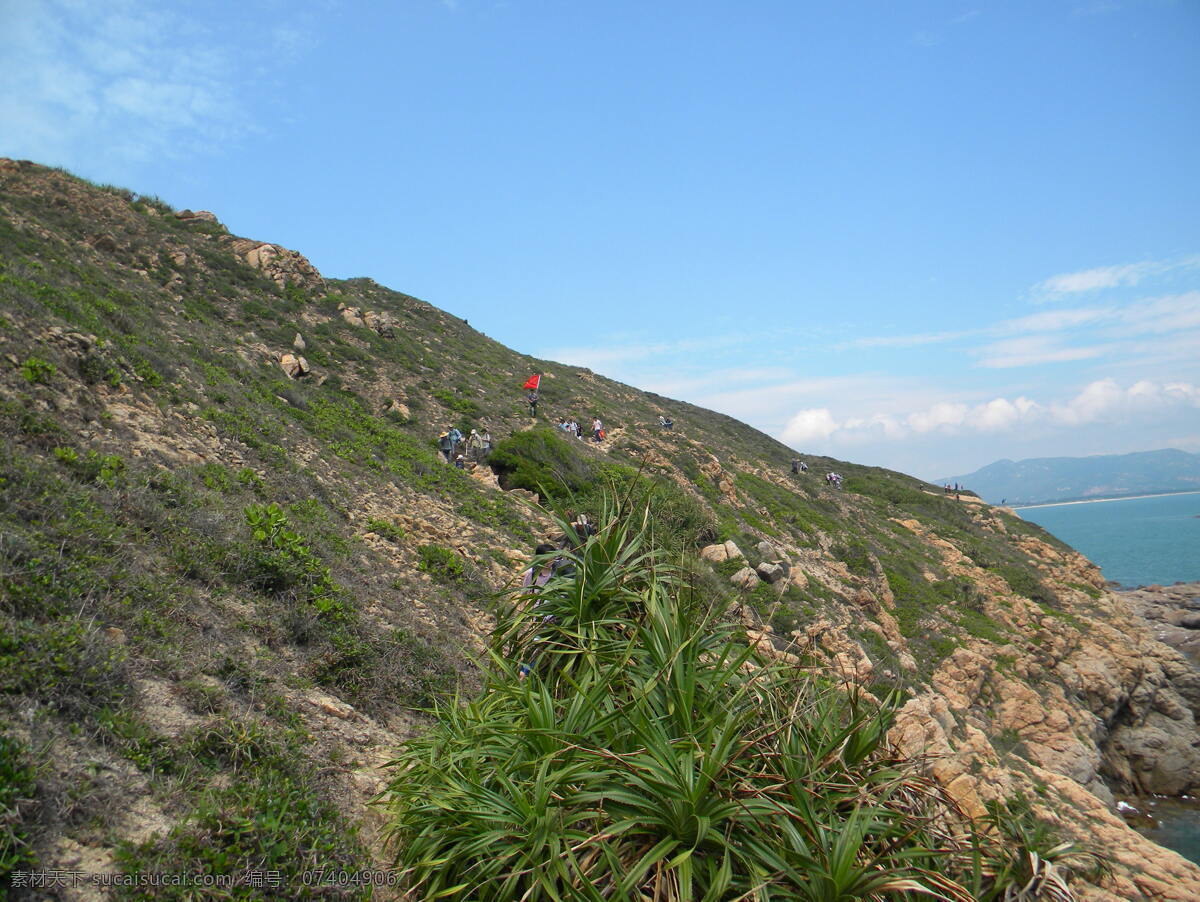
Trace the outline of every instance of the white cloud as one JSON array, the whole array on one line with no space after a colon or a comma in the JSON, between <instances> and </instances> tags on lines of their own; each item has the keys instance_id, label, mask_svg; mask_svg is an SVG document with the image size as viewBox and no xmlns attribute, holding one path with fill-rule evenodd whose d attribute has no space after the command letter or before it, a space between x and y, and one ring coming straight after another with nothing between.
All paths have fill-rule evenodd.
<instances>
[{"instance_id":1,"label":"white cloud","mask_svg":"<svg viewBox=\"0 0 1200 902\"><path fill-rule=\"evenodd\" d=\"M805 445L826 440L840 428L827 408L799 410L788 421L781 434L782 441L793 446Z\"/></svg>"},{"instance_id":2,"label":"white cloud","mask_svg":"<svg viewBox=\"0 0 1200 902\"><path fill-rule=\"evenodd\" d=\"M1035 295L1048 296L1052 297L1128 285L1135 285L1148 274L1160 270L1161 264L1150 262L1105 266L1077 272L1055 275L1035 286Z\"/></svg>"},{"instance_id":3,"label":"white cloud","mask_svg":"<svg viewBox=\"0 0 1200 902\"><path fill-rule=\"evenodd\" d=\"M1020 432L1036 426L1044 430L1059 431L1097 423L1126 425L1188 413L1200 408L1200 387L1187 382L1159 382L1143 379L1124 387L1111 378L1092 381L1065 401L1039 402L1023 395L1012 398L998 397L984 402L940 401L910 412L891 410L839 419L829 407L805 408L794 413L780 433L781 440L795 447L804 446L817 450L881 439L895 440L936 435L991 435Z\"/></svg>"},{"instance_id":4,"label":"white cloud","mask_svg":"<svg viewBox=\"0 0 1200 902\"><path fill-rule=\"evenodd\" d=\"M199 151L215 151L254 129L245 82L251 69L265 61L272 68L292 60L307 41L295 15L285 28L251 10L238 21L217 20L220 33L202 24L199 11L184 6L125 0L93 4L63 0L4 0L3 25L0 29L0 119L4 124L3 153L81 169L112 168L162 157L183 157ZM264 103L264 80L256 79L255 101Z\"/></svg>"},{"instance_id":5,"label":"white cloud","mask_svg":"<svg viewBox=\"0 0 1200 902\"><path fill-rule=\"evenodd\" d=\"M981 358L978 365L988 368L1009 368L1088 359L1100 356L1108 349L1108 345L1076 346L1064 346L1056 336L1034 335L1025 337L995 342L985 346L977 351Z\"/></svg>"},{"instance_id":6,"label":"white cloud","mask_svg":"<svg viewBox=\"0 0 1200 902\"><path fill-rule=\"evenodd\" d=\"M1112 265L1052 276L1034 286L1032 293L1034 300L1053 300L1069 295L1119 287L1136 285L1147 277L1164 274L1173 270L1200 267L1200 256L1192 255L1176 259Z\"/></svg>"}]
</instances>

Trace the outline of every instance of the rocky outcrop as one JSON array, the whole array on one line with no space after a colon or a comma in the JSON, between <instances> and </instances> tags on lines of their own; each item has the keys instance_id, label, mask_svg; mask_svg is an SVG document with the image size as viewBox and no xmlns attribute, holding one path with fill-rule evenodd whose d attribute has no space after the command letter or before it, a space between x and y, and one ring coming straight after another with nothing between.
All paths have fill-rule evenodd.
<instances>
[{"instance_id":1,"label":"rocky outcrop","mask_svg":"<svg viewBox=\"0 0 1200 902\"><path fill-rule=\"evenodd\" d=\"M1150 622L1158 640L1179 651L1194 663L1200 663L1200 582L1180 583L1166 587L1153 585L1117 593L1140 615Z\"/></svg>"},{"instance_id":2,"label":"rocky outcrop","mask_svg":"<svg viewBox=\"0 0 1200 902\"><path fill-rule=\"evenodd\" d=\"M754 569L748 566L740 569L730 577L730 582L739 589L748 590L757 586L759 582L759 578Z\"/></svg>"},{"instance_id":3,"label":"rocky outcrop","mask_svg":"<svg viewBox=\"0 0 1200 902\"><path fill-rule=\"evenodd\" d=\"M730 560L735 560L743 557L742 552L735 542L729 540L725 542L709 545L701 549L700 558L715 563L723 563Z\"/></svg>"},{"instance_id":4,"label":"rocky outcrop","mask_svg":"<svg viewBox=\"0 0 1200 902\"><path fill-rule=\"evenodd\" d=\"M233 252L251 266L261 271L272 281L281 288L291 284L309 292L323 292L325 288L324 280L318 270L302 254L277 245L244 238L229 238L228 243Z\"/></svg>"},{"instance_id":5,"label":"rocky outcrop","mask_svg":"<svg viewBox=\"0 0 1200 902\"><path fill-rule=\"evenodd\" d=\"M357 327L369 328L383 337L393 338L400 324L394 316L388 313L368 310L364 311L360 308L341 304L338 309L341 317L346 324Z\"/></svg>"},{"instance_id":6,"label":"rocky outcrop","mask_svg":"<svg viewBox=\"0 0 1200 902\"><path fill-rule=\"evenodd\" d=\"M280 365L284 372L292 379L298 379L310 374L310 369L307 360L302 356L294 355L290 353L285 353L280 360Z\"/></svg>"}]
</instances>

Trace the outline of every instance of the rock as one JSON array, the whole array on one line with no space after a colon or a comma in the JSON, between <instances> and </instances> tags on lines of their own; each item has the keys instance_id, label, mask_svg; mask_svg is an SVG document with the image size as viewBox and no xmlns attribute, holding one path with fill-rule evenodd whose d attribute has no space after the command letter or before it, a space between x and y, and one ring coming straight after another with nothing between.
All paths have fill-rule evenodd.
<instances>
[{"instance_id":1,"label":"rock","mask_svg":"<svg viewBox=\"0 0 1200 902\"><path fill-rule=\"evenodd\" d=\"M362 314L364 325L384 337L394 337L395 329L399 324L390 314L383 312L368 311Z\"/></svg>"},{"instance_id":2,"label":"rock","mask_svg":"<svg viewBox=\"0 0 1200 902\"><path fill-rule=\"evenodd\" d=\"M393 399L387 407L387 411L398 415L407 420L411 418L411 412L407 405L398 400Z\"/></svg>"},{"instance_id":3,"label":"rock","mask_svg":"<svg viewBox=\"0 0 1200 902\"><path fill-rule=\"evenodd\" d=\"M292 284L304 290L314 292L324 291L325 283L319 271L303 255L281 246L242 238L227 238L231 250L251 266L259 270L281 288Z\"/></svg>"},{"instance_id":4,"label":"rock","mask_svg":"<svg viewBox=\"0 0 1200 902\"><path fill-rule=\"evenodd\" d=\"M306 343L301 334L297 332L294 337L292 345L295 350L301 352L306 349Z\"/></svg>"},{"instance_id":5,"label":"rock","mask_svg":"<svg viewBox=\"0 0 1200 902\"><path fill-rule=\"evenodd\" d=\"M741 550L732 540L729 540L724 543L726 550L727 560L735 560L744 556Z\"/></svg>"},{"instance_id":6,"label":"rock","mask_svg":"<svg viewBox=\"0 0 1200 902\"><path fill-rule=\"evenodd\" d=\"M126 644L126 634L122 629L115 627L108 627L103 631L109 640L115 644L120 645Z\"/></svg>"},{"instance_id":7,"label":"rock","mask_svg":"<svg viewBox=\"0 0 1200 902\"><path fill-rule=\"evenodd\" d=\"M787 572L782 564L777 562L766 562L764 561L757 566L756 571L758 577L767 582L773 584L787 577Z\"/></svg>"},{"instance_id":8,"label":"rock","mask_svg":"<svg viewBox=\"0 0 1200 902\"><path fill-rule=\"evenodd\" d=\"M365 327L365 325L360 308L354 307L347 307L341 310L341 317L349 325L360 327Z\"/></svg>"},{"instance_id":9,"label":"rock","mask_svg":"<svg viewBox=\"0 0 1200 902\"><path fill-rule=\"evenodd\" d=\"M700 552L700 557L705 560L715 563L724 563L729 557L725 542L706 546Z\"/></svg>"},{"instance_id":10,"label":"rock","mask_svg":"<svg viewBox=\"0 0 1200 902\"><path fill-rule=\"evenodd\" d=\"M1189 613L1179 618L1178 625L1186 629L1193 630L1200 629L1200 613Z\"/></svg>"},{"instance_id":11,"label":"rock","mask_svg":"<svg viewBox=\"0 0 1200 902\"><path fill-rule=\"evenodd\" d=\"M518 488L509 490L508 494L524 499L536 505L541 501L538 494L528 490Z\"/></svg>"},{"instance_id":12,"label":"rock","mask_svg":"<svg viewBox=\"0 0 1200 902\"><path fill-rule=\"evenodd\" d=\"M756 547L761 559L766 560L777 561L781 560L786 556L783 550L768 541L764 540L758 543Z\"/></svg>"},{"instance_id":13,"label":"rock","mask_svg":"<svg viewBox=\"0 0 1200 902\"><path fill-rule=\"evenodd\" d=\"M219 221L213 212L207 211L193 211L189 209L184 209L175 214L177 219L187 222L201 221L220 225Z\"/></svg>"},{"instance_id":14,"label":"rock","mask_svg":"<svg viewBox=\"0 0 1200 902\"><path fill-rule=\"evenodd\" d=\"M119 246L113 236L108 234L99 234L90 239L91 246L97 250L106 253L115 253L119 250Z\"/></svg>"},{"instance_id":15,"label":"rock","mask_svg":"<svg viewBox=\"0 0 1200 902\"><path fill-rule=\"evenodd\" d=\"M748 566L745 566L730 577L731 583L741 589L748 590L753 588L758 585L759 581L758 576L754 570Z\"/></svg>"},{"instance_id":16,"label":"rock","mask_svg":"<svg viewBox=\"0 0 1200 902\"><path fill-rule=\"evenodd\" d=\"M283 355L280 360L280 365L284 372L292 379L298 379L303 377L309 375L310 371L309 365L304 357L294 355L289 353Z\"/></svg>"}]
</instances>

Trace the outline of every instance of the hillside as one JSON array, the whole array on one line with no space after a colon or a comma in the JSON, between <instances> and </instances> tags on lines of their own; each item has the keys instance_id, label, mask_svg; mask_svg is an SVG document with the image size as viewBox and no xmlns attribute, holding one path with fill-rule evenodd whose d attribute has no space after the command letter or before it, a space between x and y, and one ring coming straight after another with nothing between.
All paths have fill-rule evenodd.
<instances>
[{"instance_id":1,"label":"hillside","mask_svg":"<svg viewBox=\"0 0 1200 902\"><path fill-rule=\"evenodd\" d=\"M381 812L367 803L387 786L395 749L430 724L423 709L455 688L474 693L487 638L533 548L557 529L529 492L594 515L607 486L653 485L654 530L700 592L736 614L750 639L785 663L819 664L826 677L905 698L890 737L896 753L922 758L927 773L967 816L984 816L986 803L1027 799L1056 833L1100 844L1113 872L1076 888L1081 898L1197 898L1200 868L1138 836L1114 812L1114 798L1200 789L1200 676L1106 587L1096 567L1033 525L965 494L961 501L907 475L806 454L807 474L790 475L791 450L734 419L506 348L432 305L364 279L326 280L297 251L229 235L212 214L175 211L162 202L25 162L0 160L0 772L6 775L0 856L5 871L51 868L110 874L348 871L387 864ZM440 460L435 439L450 425L491 430L495 464L459 470ZM600 446L566 437L546 424L568 415L585 424L601 416L608 436ZM544 371L537 422L529 418L521 383ZM61 898L105 898L97 888L62 889ZM344 887L321 896L362 898L370 888ZM840 491L823 479L832 470L845 477Z\"/></svg>"},{"instance_id":2,"label":"hillside","mask_svg":"<svg viewBox=\"0 0 1200 902\"><path fill-rule=\"evenodd\" d=\"M1018 461L1000 460L969 474L938 480L939 484L956 483L968 487L990 503L1015 505L1200 490L1200 455L1172 449L1154 451L1084 457L1037 458Z\"/></svg>"}]
</instances>

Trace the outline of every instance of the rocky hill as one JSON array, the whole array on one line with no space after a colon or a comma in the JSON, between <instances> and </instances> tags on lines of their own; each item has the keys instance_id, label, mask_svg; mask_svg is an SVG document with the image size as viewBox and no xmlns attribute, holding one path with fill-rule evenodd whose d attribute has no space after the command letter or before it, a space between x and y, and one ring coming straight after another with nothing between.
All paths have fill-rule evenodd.
<instances>
[{"instance_id":1,"label":"rocky hill","mask_svg":"<svg viewBox=\"0 0 1200 902\"><path fill-rule=\"evenodd\" d=\"M592 511L606 486L652 486L656 530L706 594L725 599L757 644L879 694L896 688L906 696L891 735L898 752L917 757L967 815L982 814L987 801L1026 798L1057 833L1098 843L1112 863L1112 873L1075 888L1082 899L1198 898L1200 868L1142 838L1114 813L1115 798L1200 788L1200 675L1106 587L1095 566L1033 525L966 494L959 500L906 475L805 454L807 473L790 474L791 449L730 418L505 348L438 308L365 279L326 280L297 251L230 235L217 219L29 163L0 160L0 774L0 871L56 869L89 874L256 872L259 887L239 890L272 898L271 881L317 869L354 871L388 863L372 798L384 787L393 750L427 722L422 710L457 685L468 695L502 594L555 527L531 498ZM490 463L456 469L440 459L435 439L450 426L489 430L497 446ZM600 445L570 438L548 422L598 415L608 434ZM538 420L530 419L521 384L543 371ZM88 879L52 891L56 898L106 898ZM369 896L370 888L342 886L344 897Z\"/></svg>"},{"instance_id":2,"label":"rocky hill","mask_svg":"<svg viewBox=\"0 0 1200 902\"><path fill-rule=\"evenodd\" d=\"M1026 504L1128 496L1140 494L1190 491L1200 489L1200 456L1175 449L1160 450L1117 455L1098 455L1087 457L1036 458L1019 461L1001 460L966 475L939 480L940 484L955 483L966 486L991 503Z\"/></svg>"}]
</instances>

